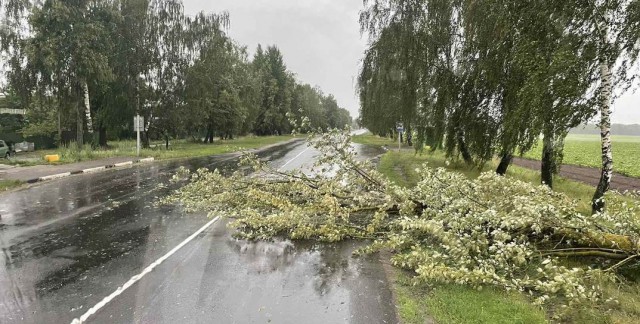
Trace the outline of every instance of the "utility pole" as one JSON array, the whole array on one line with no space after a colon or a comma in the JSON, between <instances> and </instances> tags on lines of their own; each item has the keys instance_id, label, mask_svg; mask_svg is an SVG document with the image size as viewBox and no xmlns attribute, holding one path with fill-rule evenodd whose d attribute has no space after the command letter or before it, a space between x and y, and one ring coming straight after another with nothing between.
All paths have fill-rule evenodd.
<instances>
[{"instance_id":1,"label":"utility pole","mask_svg":"<svg viewBox=\"0 0 640 324\"><path fill-rule=\"evenodd\" d=\"M140 134L141 130L144 126L144 119L141 115L137 115L135 116L134 117L134 131L136 131L137 135L137 154L138 158L140 156L141 144L141 138Z\"/></svg>"}]
</instances>

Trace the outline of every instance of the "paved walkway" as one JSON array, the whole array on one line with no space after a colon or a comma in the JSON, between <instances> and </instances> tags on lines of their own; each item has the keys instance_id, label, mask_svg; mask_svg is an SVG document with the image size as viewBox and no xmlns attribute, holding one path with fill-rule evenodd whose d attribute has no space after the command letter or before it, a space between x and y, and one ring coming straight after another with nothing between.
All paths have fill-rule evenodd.
<instances>
[{"instance_id":1,"label":"paved walkway","mask_svg":"<svg viewBox=\"0 0 640 324\"><path fill-rule=\"evenodd\" d=\"M560 176L569 179L585 183L593 186L597 186L600 178L600 169L573 165L565 165L560 168ZM640 191L640 178L629 177L618 173L614 173L611 183L611 189L623 192L626 191ZM521 158L514 158L513 162L515 165L535 170L540 170L541 166L541 162L540 161Z\"/></svg>"},{"instance_id":2,"label":"paved walkway","mask_svg":"<svg viewBox=\"0 0 640 324\"><path fill-rule=\"evenodd\" d=\"M108 158L96 160L75 163L58 165L41 165L26 167L17 167L7 168L3 165L0 165L0 180L17 180L26 182L43 177L69 172L72 173L78 173L83 170L93 168L112 165L125 162L138 160L137 158L129 157L114 157L112 158Z\"/></svg>"}]
</instances>

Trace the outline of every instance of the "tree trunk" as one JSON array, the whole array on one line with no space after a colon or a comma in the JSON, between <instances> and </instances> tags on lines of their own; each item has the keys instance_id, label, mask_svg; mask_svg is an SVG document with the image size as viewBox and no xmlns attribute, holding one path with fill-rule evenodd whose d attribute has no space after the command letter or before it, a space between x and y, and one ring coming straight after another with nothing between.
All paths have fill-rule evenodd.
<instances>
[{"instance_id":1,"label":"tree trunk","mask_svg":"<svg viewBox=\"0 0 640 324\"><path fill-rule=\"evenodd\" d=\"M61 109L60 105L58 105L57 114L58 112L57 121L57 125L58 143L58 147L62 147L63 145L62 129L61 122Z\"/></svg>"},{"instance_id":2,"label":"tree trunk","mask_svg":"<svg viewBox=\"0 0 640 324\"><path fill-rule=\"evenodd\" d=\"M214 139L214 133L213 126L211 125L209 126L208 141L207 141L209 144L213 143Z\"/></svg>"},{"instance_id":3,"label":"tree trunk","mask_svg":"<svg viewBox=\"0 0 640 324\"><path fill-rule=\"evenodd\" d=\"M84 123L82 109L80 102L77 103L76 116L76 142L78 149L82 148L83 144L83 133Z\"/></svg>"},{"instance_id":4,"label":"tree trunk","mask_svg":"<svg viewBox=\"0 0 640 324\"><path fill-rule=\"evenodd\" d=\"M212 125L209 124L207 127L204 139L204 142L205 144L210 143L210 138L212 135L213 131L212 129Z\"/></svg>"},{"instance_id":5,"label":"tree trunk","mask_svg":"<svg viewBox=\"0 0 640 324\"><path fill-rule=\"evenodd\" d=\"M501 160L496 170L496 174L504 176L505 175L512 161L513 157L513 155L508 153L506 153L502 155Z\"/></svg>"},{"instance_id":6,"label":"tree trunk","mask_svg":"<svg viewBox=\"0 0 640 324\"><path fill-rule=\"evenodd\" d=\"M165 147L167 151L169 148L169 138L168 134L165 134Z\"/></svg>"},{"instance_id":7,"label":"tree trunk","mask_svg":"<svg viewBox=\"0 0 640 324\"><path fill-rule=\"evenodd\" d=\"M601 74L601 96L600 109L601 119L600 123L601 137L602 166L601 171L601 176L595 193L592 200L592 211L595 213L604 209L605 203L603 199L604 195L609 189L611 180L613 173L613 160L611 144L611 124L610 117L611 111L612 81L612 75L609 66L607 62L601 62L600 66Z\"/></svg>"},{"instance_id":8,"label":"tree trunk","mask_svg":"<svg viewBox=\"0 0 640 324\"><path fill-rule=\"evenodd\" d=\"M464 135L462 131L459 131L457 140L458 144L458 148L460 152L462 155L464 161L468 164L473 164L473 159L469 151L464 139Z\"/></svg>"},{"instance_id":9,"label":"tree trunk","mask_svg":"<svg viewBox=\"0 0 640 324\"><path fill-rule=\"evenodd\" d=\"M98 128L99 131L98 136L98 145L101 147L106 148L108 143L107 142L107 128L102 125L101 124Z\"/></svg>"},{"instance_id":10,"label":"tree trunk","mask_svg":"<svg viewBox=\"0 0 640 324\"><path fill-rule=\"evenodd\" d=\"M89 134L93 134L93 125L91 115L90 98L88 85L86 81L84 81L82 86L83 88L83 95L84 103L85 115L87 126L87 130Z\"/></svg>"},{"instance_id":11,"label":"tree trunk","mask_svg":"<svg viewBox=\"0 0 640 324\"><path fill-rule=\"evenodd\" d=\"M545 130L544 132L542 157L541 162L541 180L542 184L553 188L553 175L556 168L555 163L556 163L555 159L553 143L553 134L549 131Z\"/></svg>"},{"instance_id":12,"label":"tree trunk","mask_svg":"<svg viewBox=\"0 0 640 324\"><path fill-rule=\"evenodd\" d=\"M145 148L150 148L150 139L149 132L148 130L144 130L142 133L142 147Z\"/></svg>"}]
</instances>

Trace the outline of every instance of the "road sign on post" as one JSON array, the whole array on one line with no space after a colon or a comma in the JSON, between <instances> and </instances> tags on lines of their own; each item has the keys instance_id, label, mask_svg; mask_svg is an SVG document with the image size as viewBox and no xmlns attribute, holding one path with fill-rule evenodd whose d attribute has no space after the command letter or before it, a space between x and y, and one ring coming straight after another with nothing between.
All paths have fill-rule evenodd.
<instances>
[{"instance_id":1,"label":"road sign on post","mask_svg":"<svg viewBox=\"0 0 640 324\"><path fill-rule=\"evenodd\" d=\"M398 139L399 145L398 150L400 153L401 147L401 139L402 135L404 132L404 128L402 123L398 122L396 125L398 134Z\"/></svg>"},{"instance_id":2,"label":"road sign on post","mask_svg":"<svg viewBox=\"0 0 640 324\"><path fill-rule=\"evenodd\" d=\"M141 142L140 132L144 130L144 117L137 115L138 116L134 116L134 130L137 134L137 156L140 156Z\"/></svg>"}]
</instances>

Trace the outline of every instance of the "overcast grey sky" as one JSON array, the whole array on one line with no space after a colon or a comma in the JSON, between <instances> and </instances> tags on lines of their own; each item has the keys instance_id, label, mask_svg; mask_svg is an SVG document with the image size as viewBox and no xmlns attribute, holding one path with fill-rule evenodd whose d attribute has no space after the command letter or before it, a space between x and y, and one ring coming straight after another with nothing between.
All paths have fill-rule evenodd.
<instances>
[{"instance_id":1,"label":"overcast grey sky","mask_svg":"<svg viewBox=\"0 0 640 324\"><path fill-rule=\"evenodd\" d=\"M334 94L341 106L347 108L353 116L357 116L359 101L355 93L355 85L360 61L366 46L366 39L361 38L359 31L358 16L363 0L184 0L186 11L191 14L201 11L212 12L228 11L231 19L230 36L240 43L248 46L251 54L259 43L264 45L275 44L281 49L289 69L297 74L299 81L320 86L325 92ZM636 123L640 124L640 90L637 94L627 93L616 102L612 119L614 123L632 124Z\"/></svg>"}]
</instances>

